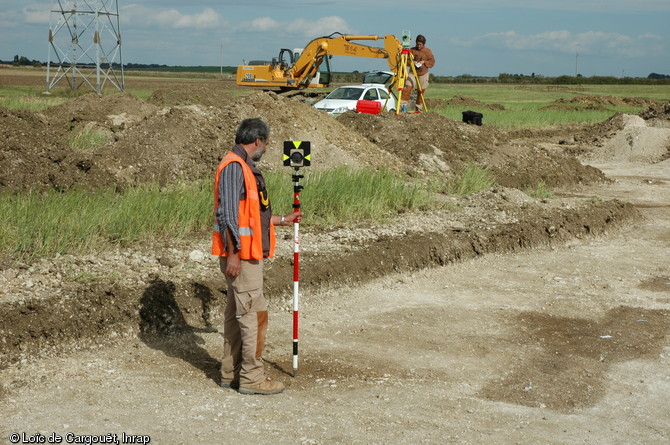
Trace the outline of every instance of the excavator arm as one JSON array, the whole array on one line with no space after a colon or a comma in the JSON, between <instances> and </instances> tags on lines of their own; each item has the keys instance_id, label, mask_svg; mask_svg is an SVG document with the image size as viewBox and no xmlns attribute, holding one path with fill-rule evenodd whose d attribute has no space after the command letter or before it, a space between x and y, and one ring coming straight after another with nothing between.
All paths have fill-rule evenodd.
<instances>
[{"instance_id":1,"label":"excavator arm","mask_svg":"<svg viewBox=\"0 0 670 445\"><path fill-rule=\"evenodd\" d=\"M277 87L284 89L296 89L312 87L323 87L328 85L329 79L319 80L319 73L322 63L326 63L329 73L329 56L348 56L385 59L391 71L397 72L402 50L402 45L394 35L383 36L384 44L383 48L371 46L352 42L359 40L380 40L379 36L375 35L363 36L351 36L335 33L328 36L320 37L313 40L306 46L291 66L280 63L272 63L265 65L245 65L238 67L237 78L237 84L242 85L270 88Z\"/></svg>"},{"instance_id":2,"label":"excavator arm","mask_svg":"<svg viewBox=\"0 0 670 445\"><path fill-rule=\"evenodd\" d=\"M379 40L378 36L374 35L366 36L354 36L342 35L335 37L331 36L314 39L306 46L301 55L289 71L289 76L296 80L301 87L306 87L311 79L315 76L326 57L333 56L347 56L386 59L391 70L395 72L399 54L402 49L401 45L395 37L391 35L384 37L384 48L375 47L352 42L356 40Z\"/></svg>"}]
</instances>

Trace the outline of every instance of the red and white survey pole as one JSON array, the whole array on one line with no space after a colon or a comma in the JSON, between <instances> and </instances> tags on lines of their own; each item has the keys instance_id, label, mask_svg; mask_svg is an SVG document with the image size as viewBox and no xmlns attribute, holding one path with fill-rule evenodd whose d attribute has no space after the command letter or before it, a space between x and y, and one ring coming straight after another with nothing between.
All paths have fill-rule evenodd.
<instances>
[{"instance_id":1,"label":"red and white survey pole","mask_svg":"<svg viewBox=\"0 0 670 445\"><path fill-rule=\"evenodd\" d=\"M300 249L299 226L299 222L294 222L294 279L293 290L294 290L293 301L293 376L297 377L298 365L299 321L299 259ZM293 208L295 212L300 211L300 192L303 187L299 183L299 179L304 177L298 174L298 167L293 175L294 187L294 199Z\"/></svg>"},{"instance_id":2,"label":"red and white survey pole","mask_svg":"<svg viewBox=\"0 0 670 445\"><path fill-rule=\"evenodd\" d=\"M292 176L294 187L294 199L293 206L294 212L300 212L300 193L303 187L299 182L304 176L299 174L299 168L311 165L311 149L310 142L306 141L285 141L283 161L284 165L294 167L295 171ZM297 377L298 367L299 320L299 258L300 250L299 223L294 221L294 275L293 288L294 292L293 297L293 354L292 358L293 372L293 376Z\"/></svg>"}]
</instances>

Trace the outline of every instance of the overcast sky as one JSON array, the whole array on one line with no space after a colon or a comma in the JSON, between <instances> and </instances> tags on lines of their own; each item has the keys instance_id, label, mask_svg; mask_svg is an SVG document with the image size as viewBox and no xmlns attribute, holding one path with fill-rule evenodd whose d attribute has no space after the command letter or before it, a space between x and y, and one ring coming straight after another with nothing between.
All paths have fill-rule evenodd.
<instances>
[{"instance_id":1,"label":"overcast sky","mask_svg":"<svg viewBox=\"0 0 670 445\"><path fill-rule=\"evenodd\" d=\"M152 63L172 65L238 66L243 60L270 59L282 48L303 47L313 38L337 32L356 35L399 35L408 29L413 37L420 33L426 35L428 47L435 53L437 62L432 72L437 75L457 75L496 76L501 73L516 73L552 76L568 74L644 77L653 72L670 75L670 0L504 0L424 0L415 2L406 0L234 0L118 0L123 41L122 52L123 63ZM0 60L12 60L15 54L46 62L52 1L0 0ZM383 69L387 66L382 61L336 56L332 62L335 71ZM61 0L62 5L85 4L86 0L72 1ZM92 4L102 1L113 4L110 0L87 0Z\"/></svg>"}]
</instances>

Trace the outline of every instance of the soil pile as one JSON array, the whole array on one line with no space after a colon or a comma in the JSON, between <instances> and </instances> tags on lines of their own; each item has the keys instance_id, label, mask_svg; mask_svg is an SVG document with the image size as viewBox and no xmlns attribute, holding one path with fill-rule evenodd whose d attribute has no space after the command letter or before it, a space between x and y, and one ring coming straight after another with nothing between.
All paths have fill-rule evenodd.
<instances>
[{"instance_id":1,"label":"soil pile","mask_svg":"<svg viewBox=\"0 0 670 445\"><path fill-rule=\"evenodd\" d=\"M460 95L456 95L451 98L445 101L445 105L451 105L458 106L466 108L468 107L481 108L492 110L505 110L504 106L500 104L488 104L478 100L464 96Z\"/></svg>"},{"instance_id":2,"label":"soil pile","mask_svg":"<svg viewBox=\"0 0 670 445\"><path fill-rule=\"evenodd\" d=\"M602 122L581 130L568 140L563 140L562 143L580 145L580 155L592 162L621 161L635 163L654 164L670 158L670 103L652 105L637 115L618 114Z\"/></svg>"},{"instance_id":3,"label":"soil pile","mask_svg":"<svg viewBox=\"0 0 670 445\"><path fill-rule=\"evenodd\" d=\"M0 109L0 137L3 141L3 148L0 152L0 189L18 190L52 188L66 190L74 185L87 186L97 183L106 184L111 182L113 178L103 169L98 168L91 153L72 150L68 145L62 127L52 124L43 114Z\"/></svg>"},{"instance_id":4,"label":"soil pile","mask_svg":"<svg viewBox=\"0 0 670 445\"><path fill-rule=\"evenodd\" d=\"M661 104L653 105L648 108L640 113L640 117L646 120L656 120L667 121L666 124L670 121L670 102Z\"/></svg>"},{"instance_id":5,"label":"soil pile","mask_svg":"<svg viewBox=\"0 0 670 445\"><path fill-rule=\"evenodd\" d=\"M531 139L536 136L532 131L521 134L515 131L505 131L491 127L470 125L450 120L433 113L409 114L378 116L353 113L342 114L337 119L347 127L352 128L402 161L408 174L442 173L447 175L459 172L470 163L488 166L502 186L520 188L533 187L540 183L551 186L596 182L604 180L604 175L596 169L581 164L570 154L562 150L553 150L540 146Z\"/></svg>"},{"instance_id":6,"label":"soil pile","mask_svg":"<svg viewBox=\"0 0 670 445\"><path fill-rule=\"evenodd\" d=\"M256 93L231 101L224 95L201 95L204 104L195 102L187 105L158 106L161 102L183 103L178 94L170 90L157 92L148 103L126 94L117 94L100 97L93 94L85 95L41 113L5 110L0 113L0 133L7 141L7 149L2 152L3 169L0 175L0 187L14 190L39 189L54 187L62 191L74 187L111 187L122 188L132 184L150 183L167 184L185 180L195 180L212 174L219 160L232 146L235 131L241 120L250 117L262 117L272 128L271 138L274 142L262 162L265 170L281 166L282 140L307 140L312 142L313 169L325 169L340 166L379 166L398 167L393 157L361 135L343 126L329 116L302 103L271 93ZM85 129L105 135L108 142L89 150L73 149L68 142L69 137L81 133Z\"/></svg>"},{"instance_id":7,"label":"soil pile","mask_svg":"<svg viewBox=\"0 0 670 445\"><path fill-rule=\"evenodd\" d=\"M234 102L234 96L228 93L220 91L216 89L203 86L191 85L186 88L178 88L160 87L154 90L147 102L162 108L181 105L186 105L199 104L205 106L211 106L223 108Z\"/></svg>"},{"instance_id":8,"label":"soil pile","mask_svg":"<svg viewBox=\"0 0 670 445\"><path fill-rule=\"evenodd\" d=\"M635 97L626 97L622 98L614 96L585 95L575 97L570 99L560 98L556 100L554 104L541 108L544 109L574 110L591 110L606 111L608 106L624 106L641 107L658 105L658 101L652 99L648 99Z\"/></svg>"},{"instance_id":9,"label":"soil pile","mask_svg":"<svg viewBox=\"0 0 670 445\"><path fill-rule=\"evenodd\" d=\"M129 185L145 183L167 184L206 177L212 174L220 158L231 147L237 125L246 117L261 117L270 124L272 145L261 163L266 170L281 167L282 140L306 140L312 143L313 169L326 169L338 166L388 168L410 174L438 173L449 175L472 163L490 166L501 185L512 187L533 186L540 182L550 185L565 185L603 180L602 175L593 169L581 165L568 153L547 149L518 138L518 134L484 126L478 127L450 120L434 113L369 115L350 112L335 119L303 103L269 92L252 93L236 99L211 87L195 87L185 92L168 88L158 89L147 102L127 94L97 95L87 94L40 113L4 111L0 115L0 132L8 142L8 150L3 151L3 170L0 174L0 186L12 190L39 189L53 187L64 191L74 186L123 188ZM97 132L108 141L89 150L71 148L68 139L84 131ZM460 97L458 103L470 103Z\"/></svg>"},{"instance_id":10,"label":"soil pile","mask_svg":"<svg viewBox=\"0 0 670 445\"><path fill-rule=\"evenodd\" d=\"M621 98L614 96L590 95L586 95L584 96L578 96L571 99L557 99L555 102L559 104L573 104L615 106L626 106L624 105L639 107L656 105L659 102L653 100L635 97L627 97Z\"/></svg>"}]
</instances>

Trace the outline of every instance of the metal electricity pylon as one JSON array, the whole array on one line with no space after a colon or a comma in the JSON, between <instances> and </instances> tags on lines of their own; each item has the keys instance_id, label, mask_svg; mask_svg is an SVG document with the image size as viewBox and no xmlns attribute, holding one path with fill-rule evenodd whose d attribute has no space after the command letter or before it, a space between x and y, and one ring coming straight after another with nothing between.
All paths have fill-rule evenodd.
<instances>
[{"instance_id":1,"label":"metal electricity pylon","mask_svg":"<svg viewBox=\"0 0 670 445\"><path fill-rule=\"evenodd\" d=\"M108 83L122 92L124 88L124 76L121 49L121 37L119 29L119 12L117 0L52 0L49 35L46 88L47 93L60 82L67 82L71 89L77 89L82 85L87 85L100 95Z\"/></svg>"}]
</instances>

